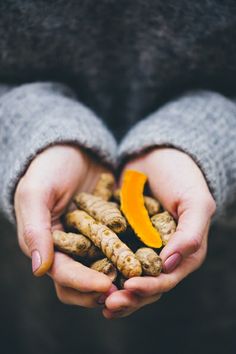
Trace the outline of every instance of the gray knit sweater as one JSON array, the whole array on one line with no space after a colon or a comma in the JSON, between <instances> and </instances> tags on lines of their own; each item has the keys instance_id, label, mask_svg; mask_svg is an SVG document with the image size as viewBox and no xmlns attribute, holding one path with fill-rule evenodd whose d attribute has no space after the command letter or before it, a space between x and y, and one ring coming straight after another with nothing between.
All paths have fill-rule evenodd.
<instances>
[{"instance_id":1,"label":"gray knit sweater","mask_svg":"<svg viewBox=\"0 0 236 354\"><path fill-rule=\"evenodd\" d=\"M14 212L13 197L17 183L36 154L49 145L62 142L70 142L92 150L102 160L113 165L129 155L138 153L147 147L163 145L172 146L187 152L202 169L218 207L218 214L225 210L225 217L235 216L236 192L236 97L236 6L235 0L179 0L137 0L133 1L121 0L56 0L52 1L40 0L5 0L0 2L0 94L0 183L1 187L0 208L11 219Z\"/></svg>"}]
</instances>

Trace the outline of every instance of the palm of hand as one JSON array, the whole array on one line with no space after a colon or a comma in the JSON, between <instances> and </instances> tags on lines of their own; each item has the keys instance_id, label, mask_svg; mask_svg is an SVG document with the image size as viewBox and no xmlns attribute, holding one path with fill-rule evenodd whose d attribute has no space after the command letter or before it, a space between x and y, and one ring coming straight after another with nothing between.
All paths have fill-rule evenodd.
<instances>
[{"instance_id":1,"label":"palm of hand","mask_svg":"<svg viewBox=\"0 0 236 354\"><path fill-rule=\"evenodd\" d=\"M98 306L98 299L102 295L105 302L104 317L111 318L126 316L143 306L158 300L162 293L170 290L187 275L199 267L204 259L207 247L207 237L210 220L215 208L213 200L201 171L189 156L175 149L156 149L129 162L125 168L140 170L148 176L151 192L161 203L178 221L178 228L173 238L161 252L161 256L164 262L164 272L158 277L137 277L126 281L124 290L117 291L107 276L94 271L58 252L54 254L51 233L52 229L58 229L62 228L60 217L68 206L74 194L79 191L91 191L104 167L95 162L77 148L70 146L56 146L47 149L33 160L26 173L19 183L15 195L15 206L17 222L19 243L22 249L28 256L32 256L34 266L34 251L40 249L41 264L33 271L37 275L41 275L47 271L54 281L58 297L63 302L88 307ZM37 266L39 259L37 255L36 260Z\"/></svg>"},{"instance_id":2,"label":"palm of hand","mask_svg":"<svg viewBox=\"0 0 236 354\"><path fill-rule=\"evenodd\" d=\"M207 249L207 238L210 221L215 209L215 204L201 171L191 158L186 154L174 149L168 148L155 149L129 162L124 169L133 169L141 171L147 175L151 192L161 203L178 221L177 231L169 242L167 246L165 246L160 254L164 263L164 272L158 277L138 277L130 279L125 283L125 289L114 293L109 296L106 301L106 306L104 310L104 316L108 318L124 317L144 306L158 300L163 292L167 292L178 284L181 280L200 266L204 260Z\"/></svg>"},{"instance_id":3,"label":"palm of hand","mask_svg":"<svg viewBox=\"0 0 236 354\"><path fill-rule=\"evenodd\" d=\"M79 149L71 146L55 146L47 149L36 157L30 165L26 173L20 181L17 187L15 195L15 207L17 223L19 245L25 254L32 258L32 265L34 274L38 276L48 273L53 279L58 297L64 303L79 305L89 307L98 306L97 301L99 297L111 288L111 282L109 278L103 274L98 273L86 267L67 256L59 252L54 253L51 233L53 229L61 229L62 225L60 221L60 217L68 206L74 194L80 191L91 191L93 188L101 172L104 171L104 167L95 162Z\"/></svg>"}]
</instances>

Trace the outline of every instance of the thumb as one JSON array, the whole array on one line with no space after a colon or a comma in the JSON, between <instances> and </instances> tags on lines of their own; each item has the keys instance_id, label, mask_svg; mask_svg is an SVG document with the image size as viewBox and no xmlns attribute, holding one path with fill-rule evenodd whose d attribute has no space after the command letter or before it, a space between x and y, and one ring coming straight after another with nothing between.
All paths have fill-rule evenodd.
<instances>
[{"instance_id":1,"label":"thumb","mask_svg":"<svg viewBox=\"0 0 236 354\"><path fill-rule=\"evenodd\" d=\"M26 192L20 197L16 206L16 215L18 227L18 233L19 243L21 248L25 254L32 258L32 270L35 276L41 276L47 272L52 265L54 252L53 251L53 244L51 232L51 214L43 197L43 192L34 191L32 192Z\"/></svg>"},{"instance_id":2,"label":"thumb","mask_svg":"<svg viewBox=\"0 0 236 354\"><path fill-rule=\"evenodd\" d=\"M196 252L201 248L206 230L209 225L210 220L206 213L204 213L198 209L185 210L179 217L177 230L166 246L163 249L160 255L163 260L163 268L164 272L169 273L173 271L180 263L182 259Z\"/></svg>"}]
</instances>

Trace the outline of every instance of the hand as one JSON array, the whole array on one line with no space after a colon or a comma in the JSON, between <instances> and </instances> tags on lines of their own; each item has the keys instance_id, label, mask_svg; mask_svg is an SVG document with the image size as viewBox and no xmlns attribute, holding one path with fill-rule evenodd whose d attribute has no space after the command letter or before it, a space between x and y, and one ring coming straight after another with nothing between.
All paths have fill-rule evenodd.
<instances>
[{"instance_id":1,"label":"hand","mask_svg":"<svg viewBox=\"0 0 236 354\"><path fill-rule=\"evenodd\" d=\"M95 185L100 173L104 170L104 167L94 161L84 152L77 147L68 145L56 145L46 149L41 153L32 161L25 174L20 180L16 189L14 201L17 222L18 240L20 246L22 250L27 256L32 257L32 267L34 275L41 276L47 272L52 278L55 284L57 294L60 300L65 303L89 307L98 306L97 302L101 295L110 291L112 285L110 279L103 274L90 269L75 261L69 257L59 252L54 253L51 232L55 229L62 229L60 218L68 207L73 195L79 191L91 191Z\"/></svg>"},{"instance_id":2,"label":"hand","mask_svg":"<svg viewBox=\"0 0 236 354\"><path fill-rule=\"evenodd\" d=\"M182 279L195 270L202 264L206 255L207 247L207 237L211 218L215 211L215 203L201 171L192 159L186 154L178 150L170 148L156 148L151 151L133 160L126 165L124 169L133 169L141 171L147 175L151 192L172 215L177 220L178 224L176 232L170 241L163 249L160 254L164 264L163 271L159 277L136 277L125 281L124 290L115 292L106 299L104 312L103 313L106 318L114 318L127 316L143 306L158 300L162 294L174 288Z\"/></svg>"}]
</instances>

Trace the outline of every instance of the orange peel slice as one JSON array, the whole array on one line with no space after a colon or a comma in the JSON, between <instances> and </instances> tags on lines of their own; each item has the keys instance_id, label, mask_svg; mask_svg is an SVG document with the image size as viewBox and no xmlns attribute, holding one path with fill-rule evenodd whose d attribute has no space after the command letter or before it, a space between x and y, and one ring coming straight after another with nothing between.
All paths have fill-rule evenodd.
<instances>
[{"instance_id":1,"label":"orange peel slice","mask_svg":"<svg viewBox=\"0 0 236 354\"><path fill-rule=\"evenodd\" d=\"M160 234L153 226L150 219L144 203L144 196L143 194L144 186L147 180L147 176L139 171L133 170L126 170L124 174L121 189L121 209L126 218L136 234L144 244L150 247L155 248L159 248L162 246L162 242Z\"/></svg>"}]
</instances>

